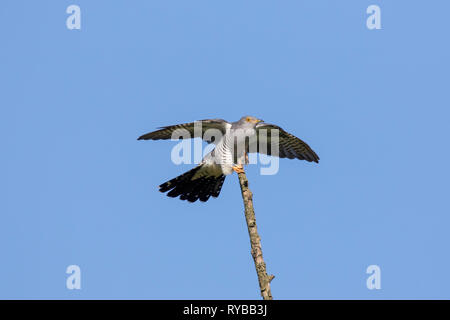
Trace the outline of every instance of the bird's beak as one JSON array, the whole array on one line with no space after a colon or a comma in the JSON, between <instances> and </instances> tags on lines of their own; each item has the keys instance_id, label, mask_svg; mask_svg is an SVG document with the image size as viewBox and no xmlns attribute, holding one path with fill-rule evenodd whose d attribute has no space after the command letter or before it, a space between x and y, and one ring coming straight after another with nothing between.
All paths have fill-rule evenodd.
<instances>
[{"instance_id":1,"label":"bird's beak","mask_svg":"<svg viewBox=\"0 0 450 320\"><path fill-rule=\"evenodd\" d=\"M265 121L261 119L257 119L257 123L260 123Z\"/></svg>"}]
</instances>

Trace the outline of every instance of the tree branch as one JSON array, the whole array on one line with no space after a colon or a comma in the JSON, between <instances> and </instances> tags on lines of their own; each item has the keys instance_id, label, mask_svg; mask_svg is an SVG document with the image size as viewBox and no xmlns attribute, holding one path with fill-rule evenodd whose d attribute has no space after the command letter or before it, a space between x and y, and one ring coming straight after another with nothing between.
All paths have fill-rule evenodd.
<instances>
[{"instance_id":1,"label":"tree branch","mask_svg":"<svg viewBox=\"0 0 450 320\"><path fill-rule=\"evenodd\" d=\"M270 287L270 283L274 277L274 275L268 275L266 269L266 265L263 259L262 249L261 247L260 236L258 235L256 221L253 205L252 193L248 186L248 182L245 172L241 173L238 173L242 196L244 203L246 221L250 238L251 248L251 252L254 262L258 278L261 294L264 300L273 300Z\"/></svg>"}]
</instances>

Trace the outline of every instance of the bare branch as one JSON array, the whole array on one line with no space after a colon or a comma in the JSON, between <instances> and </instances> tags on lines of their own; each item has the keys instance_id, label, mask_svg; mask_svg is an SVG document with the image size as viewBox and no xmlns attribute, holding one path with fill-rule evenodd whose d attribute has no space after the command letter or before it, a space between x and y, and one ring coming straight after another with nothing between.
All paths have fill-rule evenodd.
<instances>
[{"instance_id":1,"label":"bare branch","mask_svg":"<svg viewBox=\"0 0 450 320\"><path fill-rule=\"evenodd\" d=\"M263 259L260 237L258 234L255 215L253 205L252 193L248 186L248 181L245 172L238 173L242 196L244 203L246 221L250 238L251 248L251 252L254 262L258 278L261 294L264 300L273 300L270 287L270 283L273 279L275 275L268 275L266 269L266 265Z\"/></svg>"}]
</instances>

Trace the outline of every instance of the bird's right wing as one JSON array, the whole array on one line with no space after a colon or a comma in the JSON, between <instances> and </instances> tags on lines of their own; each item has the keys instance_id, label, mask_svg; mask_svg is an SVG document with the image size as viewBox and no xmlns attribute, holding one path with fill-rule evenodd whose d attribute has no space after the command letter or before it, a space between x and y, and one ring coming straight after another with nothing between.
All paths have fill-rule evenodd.
<instances>
[{"instance_id":1,"label":"bird's right wing","mask_svg":"<svg viewBox=\"0 0 450 320\"><path fill-rule=\"evenodd\" d=\"M222 119L208 119L204 120L201 120L194 122L162 127L158 130L143 135L138 138L138 140L149 140L186 139L199 137L208 142L209 143L214 142L218 134L224 135L231 124Z\"/></svg>"}]
</instances>

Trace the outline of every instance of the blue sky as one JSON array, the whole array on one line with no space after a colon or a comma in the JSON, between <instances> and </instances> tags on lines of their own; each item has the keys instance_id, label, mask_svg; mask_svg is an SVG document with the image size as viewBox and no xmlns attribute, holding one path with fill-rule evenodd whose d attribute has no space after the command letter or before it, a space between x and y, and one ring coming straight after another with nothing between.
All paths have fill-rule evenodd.
<instances>
[{"instance_id":1,"label":"blue sky","mask_svg":"<svg viewBox=\"0 0 450 320\"><path fill-rule=\"evenodd\" d=\"M269 273L273 273L272 294L279 299L337 299L450 298L449 217L448 189L450 152L448 146L450 48L448 40L449 1L247 1L3 1L0 10L0 65L1 147L0 298L122 299L259 299L257 280L250 251L237 175L227 177L220 198L193 204L167 197L157 191L157 185L193 167L189 165L175 166L170 160L172 141L135 141L138 136L160 126L216 117L234 121L247 113L276 124L307 141L322 159L318 165L296 160L281 159L278 175L260 176L257 165L247 168L263 250ZM66 289L66 267L75 264L81 267L81 290ZM381 267L381 290L366 289L366 267L375 264ZM66 29L67 7L73 3L81 7L81 30ZM382 30L368 30L366 8L372 4L380 5Z\"/></svg>"}]
</instances>

